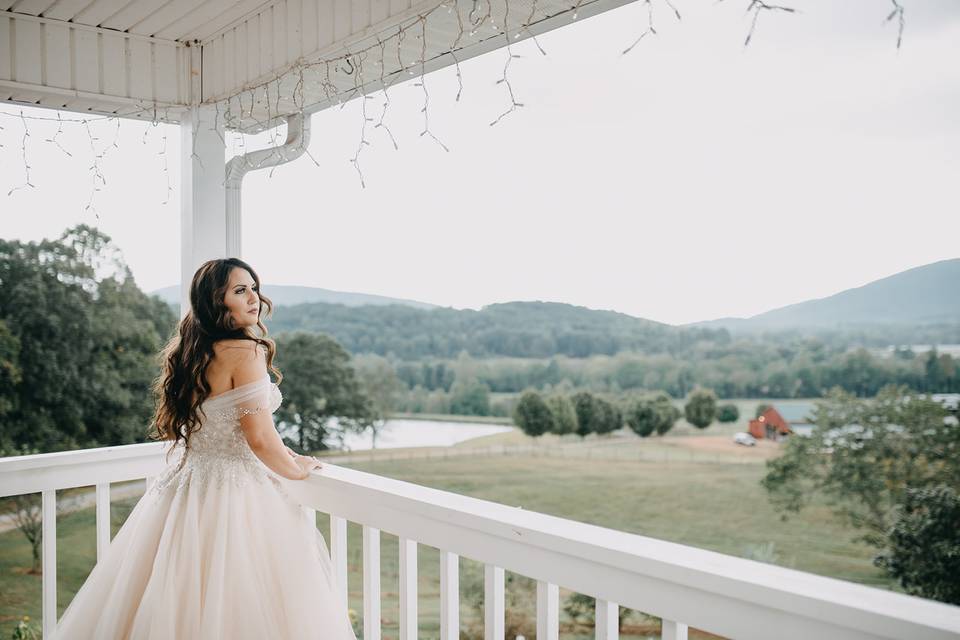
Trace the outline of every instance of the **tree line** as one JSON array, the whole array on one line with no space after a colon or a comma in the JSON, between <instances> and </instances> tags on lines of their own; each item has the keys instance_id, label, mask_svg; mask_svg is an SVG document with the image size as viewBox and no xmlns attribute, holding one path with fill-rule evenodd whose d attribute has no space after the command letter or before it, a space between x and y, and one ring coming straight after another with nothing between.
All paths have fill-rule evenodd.
<instances>
[{"instance_id":1,"label":"tree line","mask_svg":"<svg viewBox=\"0 0 960 640\"><path fill-rule=\"evenodd\" d=\"M513 411L513 421L525 434L535 437L548 433L559 435L574 434L584 438L591 433L601 435L627 427L641 437L648 437L654 434L662 436L671 430L681 417L698 429L705 429L716 420L723 422L737 422L740 412L734 404L718 405L716 394L712 390L697 388L687 396L681 412L669 395L663 392L642 395L625 401L605 398L583 391L568 395L557 394L546 397L533 390L527 390L522 394Z\"/></svg>"}]
</instances>

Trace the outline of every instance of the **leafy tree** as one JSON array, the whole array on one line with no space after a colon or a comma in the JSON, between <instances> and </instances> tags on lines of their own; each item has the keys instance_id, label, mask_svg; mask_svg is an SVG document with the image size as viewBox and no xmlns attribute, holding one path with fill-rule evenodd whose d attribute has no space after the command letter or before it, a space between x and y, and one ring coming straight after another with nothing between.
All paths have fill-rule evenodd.
<instances>
[{"instance_id":1,"label":"leafy tree","mask_svg":"<svg viewBox=\"0 0 960 640\"><path fill-rule=\"evenodd\" d=\"M641 437L647 437L653 434L656 430L658 424L659 416L656 408L650 398L641 398L634 401L627 410L626 420L628 425L635 433Z\"/></svg>"},{"instance_id":2,"label":"leafy tree","mask_svg":"<svg viewBox=\"0 0 960 640\"><path fill-rule=\"evenodd\" d=\"M547 403L551 411L553 418L553 428L552 432L558 435L570 434L576 432L577 428L577 415L573 403L567 396L561 395L554 395L547 399Z\"/></svg>"},{"instance_id":3,"label":"leafy tree","mask_svg":"<svg viewBox=\"0 0 960 640\"><path fill-rule=\"evenodd\" d=\"M623 423L622 411L613 403L603 398L595 398L596 406L596 423L595 432L599 434L606 434L621 428Z\"/></svg>"},{"instance_id":4,"label":"leafy tree","mask_svg":"<svg viewBox=\"0 0 960 640\"><path fill-rule=\"evenodd\" d=\"M944 484L955 491L960 485L960 430L947 418L947 412L938 402L910 393L903 387L889 386L873 400L862 400L838 388L830 391L827 399L817 404L812 436L789 438L783 456L767 462L767 474L762 482L773 504L785 515L799 511L817 495L825 495L840 516L862 531L862 540L887 552L881 561L906 587L928 589L916 581L922 579L916 570L916 554L926 554L927 567L950 567L954 561L947 551L955 548L955 534L948 534L938 523L950 513L949 499L940 492L910 494L911 490L932 489ZM937 582L944 572L932 571L928 593L943 594ZM925 546L908 553L906 547L912 537L925 540Z\"/></svg>"},{"instance_id":5,"label":"leafy tree","mask_svg":"<svg viewBox=\"0 0 960 640\"><path fill-rule=\"evenodd\" d=\"M904 503L894 508L893 522L886 536L886 551L875 558L875 563L897 579L908 593L953 604L960 604L960 497L954 488L942 484L932 487L906 489Z\"/></svg>"},{"instance_id":6,"label":"leafy tree","mask_svg":"<svg viewBox=\"0 0 960 640\"><path fill-rule=\"evenodd\" d=\"M370 424L372 440L372 448L376 448L376 440L390 413L396 410L399 395L403 386L390 362L386 358L376 355L369 355L354 360L355 369L363 389L372 402L373 410L373 419Z\"/></svg>"},{"instance_id":7,"label":"leafy tree","mask_svg":"<svg viewBox=\"0 0 960 640\"><path fill-rule=\"evenodd\" d=\"M731 423L736 422L739 418L739 408L734 404L728 403L719 406L717 410L717 418L720 423Z\"/></svg>"},{"instance_id":8,"label":"leafy tree","mask_svg":"<svg viewBox=\"0 0 960 640\"><path fill-rule=\"evenodd\" d=\"M703 429L710 425L716 416L717 399L715 394L712 390L706 389L695 389L688 397L684 409L685 417L688 422L698 428Z\"/></svg>"},{"instance_id":9,"label":"leafy tree","mask_svg":"<svg viewBox=\"0 0 960 640\"><path fill-rule=\"evenodd\" d=\"M450 409L451 413L461 415L476 415L485 416L490 414L489 387L475 378L467 380L456 380L451 389Z\"/></svg>"},{"instance_id":10,"label":"leafy tree","mask_svg":"<svg viewBox=\"0 0 960 640\"><path fill-rule=\"evenodd\" d=\"M330 448L325 439L331 434L341 439L348 431L363 432L376 418L376 410L372 401L365 392L351 364L350 355L334 340L324 334L297 333L277 335L277 365L285 375L281 386L285 401L277 411L278 420L294 435L283 439L303 452Z\"/></svg>"},{"instance_id":11,"label":"leafy tree","mask_svg":"<svg viewBox=\"0 0 960 640\"><path fill-rule=\"evenodd\" d=\"M536 437L553 430L553 416L549 406L539 393L531 390L524 392L515 408L513 417L514 421L526 435Z\"/></svg>"},{"instance_id":12,"label":"leafy tree","mask_svg":"<svg viewBox=\"0 0 960 640\"><path fill-rule=\"evenodd\" d=\"M763 403L757 405L754 418L758 418L769 409L770 409L772 405Z\"/></svg>"},{"instance_id":13,"label":"leafy tree","mask_svg":"<svg viewBox=\"0 0 960 640\"><path fill-rule=\"evenodd\" d=\"M662 436L669 431L680 417L680 412L673 404L668 394L659 391L659 393L642 397L636 400L630 407L627 413L627 423L633 431L642 437L647 437L655 433Z\"/></svg>"},{"instance_id":14,"label":"leafy tree","mask_svg":"<svg viewBox=\"0 0 960 640\"><path fill-rule=\"evenodd\" d=\"M4 412L0 446L27 446L46 451L144 441L152 409L150 384L159 369L154 357L176 324L176 314L161 300L144 295L136 286L130 272L108 236L85 224L66 230L58 239L30 243L0 240L0 323L0 376L13 383L0 389L0 411Z\"/></svg>"},{"instance_id":15,"label":"leafy tree","mask_svg":"<svg viewBox=\"0 0 960 640\"><path fill-rule=\"evenodd\" d=\"M571 398L577 418L577 426L576 433L583 438L590 433L596 432L596 425L599 418L596 397L588 392L585 391L574 394Z\"/></svg>"}]
</instances>

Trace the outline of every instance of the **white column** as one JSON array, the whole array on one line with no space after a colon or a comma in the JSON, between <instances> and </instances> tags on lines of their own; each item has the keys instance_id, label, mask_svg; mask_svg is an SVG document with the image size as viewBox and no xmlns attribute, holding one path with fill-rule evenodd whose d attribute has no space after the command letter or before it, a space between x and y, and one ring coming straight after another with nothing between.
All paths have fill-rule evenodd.
<instances>
[{"instance_id":1,"label":"white column","mask_svg":"<svg viewBox=\"0 0 960 640\"><path fill-rule=\"evenodd\" d=\"M193 274L202 263L209 259L227 257L227 242L228 232L226 214L225 175L225 145L222 128L222 117L218 119L214 106L194 106L184 113L181 124L181 318L189 307L189 289Z\"/></svg>"},{"instance_id":2,"label":"white column","mask_svg":"<svg viewBox=\"0 0 960 640\"><path fill-rule=\"evenodd\" d=\"M111 519L110 486L110 482L105 482L96 484L96 525L97 557L98 561L103 558L110 545L111 539Z\"/></svg>"},{"instance_id":3,"label":"white column","mask_svg":"<svg viewBox=\"0 0 960 640\"><path fill-rule=\"evenodd\" d=\"M42 498L41 510L42 524L41 560L42 578L42 632L44 638L55 638L56 628L58 618L57 605L57 566L56 543L56 490L43 490L41 494Z\"/></svg>"},{"instance_id":4,"label":"white column","mask_svg":"<svg viewBox=\"0 0 960 640\"><path fill-rule=\"evenodd\" d=\"M685 624L676 622L671 620L663 619L662 622L662 640L687 640L688 636L688 626Z\"/></svg>"}]
</instances>

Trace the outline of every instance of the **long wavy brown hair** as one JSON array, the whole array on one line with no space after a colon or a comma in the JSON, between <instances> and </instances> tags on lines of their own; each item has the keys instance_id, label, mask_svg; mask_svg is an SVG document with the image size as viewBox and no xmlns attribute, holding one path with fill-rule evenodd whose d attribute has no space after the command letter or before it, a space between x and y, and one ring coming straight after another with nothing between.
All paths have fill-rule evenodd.
<instances>
[{"instance_id":1,"label":"long wavy brown hair","mask_svg":"<svg viewBox=\"0 0 960 640\"><path fill-rule=\"evenodd\" d=\"M192 277L190 292L190 308L180 322L176 331L159 355L161 374L154 380L152 388L157 403L149 435L151 439L173 441L168 454L181 439L188 448L190 437L200 426L201 406L210 395L211 389L206 380L206 371L214 356L214 343L224 339L241 339L254 341L266 348L268 367L280 383L283 374L272 364L276 349L274 341L266 337L267 331L262 318L272 315L273 303L260 292L260 278L249 264L237 258L207 260ZM260 336L251 327L236 327L224 300L232 270L239 267L247 270L254 280L260 299L257 326Z\"/></svg>"}]
</instances>

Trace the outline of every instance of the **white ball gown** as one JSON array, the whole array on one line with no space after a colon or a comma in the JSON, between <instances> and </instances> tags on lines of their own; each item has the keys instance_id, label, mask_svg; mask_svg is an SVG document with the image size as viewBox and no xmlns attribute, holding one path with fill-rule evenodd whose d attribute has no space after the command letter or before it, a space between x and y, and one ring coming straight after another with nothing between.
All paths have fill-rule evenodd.
<instances>
[{"instance_id":1,"label":"white ball gown","mask_svg":"<svg viewBox=\"0 0 960 640\"><path fill-rule=\"evenodd\" d=\"M241 415L266 410L274 413L283 400L280 392L269 376L210 398L202 404L201 427L192 434L186 456L181 445L172 450L171 462L137 504L58 622L57 640L294 640L356 640L324 539L304 509L284 490L284 483L298 481L279 478L251 452L238 422Z\"/></svg>"}]
</instances>

